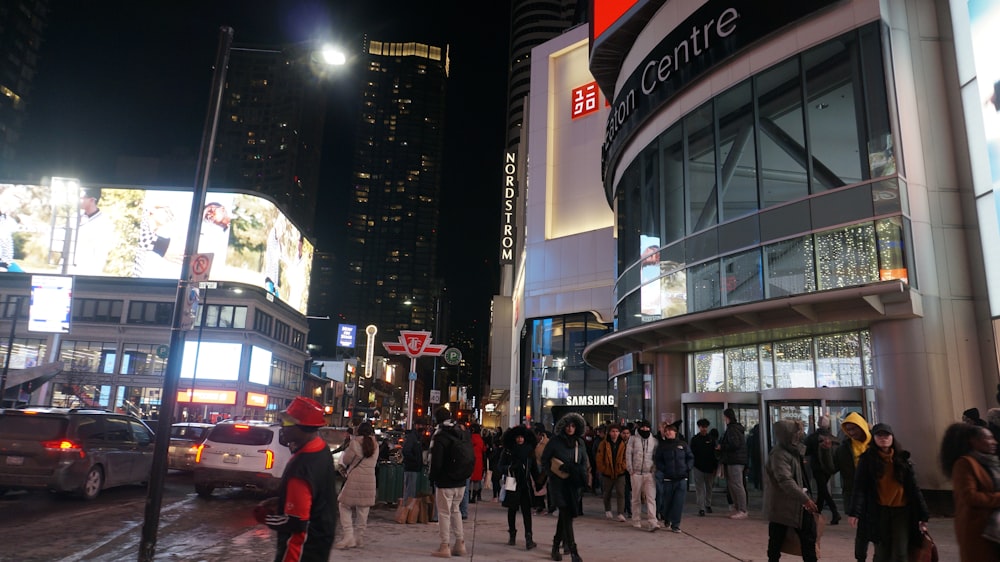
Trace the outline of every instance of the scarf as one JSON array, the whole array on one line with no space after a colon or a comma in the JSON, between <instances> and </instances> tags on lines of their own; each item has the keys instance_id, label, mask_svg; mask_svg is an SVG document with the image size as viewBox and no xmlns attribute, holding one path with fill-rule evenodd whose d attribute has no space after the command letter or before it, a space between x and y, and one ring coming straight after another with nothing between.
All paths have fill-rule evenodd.
<instances>
[{"instance_id":1,"label":"scarf","mask_svg":"<svg viewBox=\"0 0 1000 562\"><path fill-rule=\"evenodd\" d=\"M995 455L984 454L978 451L971 451L969 454L981 464L990 474L992 478L995 490L1000 490L1000 459Z\"/></svg>"}]
</instances>

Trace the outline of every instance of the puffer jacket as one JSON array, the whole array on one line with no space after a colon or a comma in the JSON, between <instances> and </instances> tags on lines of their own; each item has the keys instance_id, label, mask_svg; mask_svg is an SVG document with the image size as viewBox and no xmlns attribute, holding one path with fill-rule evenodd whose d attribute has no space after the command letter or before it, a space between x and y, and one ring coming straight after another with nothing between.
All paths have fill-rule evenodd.
<instances>
[{"instance_id":1,"label":"puffer jacket","mask_svg":"<svg viewBox=\"0 0 1000 562\"><path fill-rule=\"evenodd\" d=\"M810 499L804 490L806 480L802 469L801 452L798 436L798 425L793 420L779 420L772 425L776 446L771 450L765 466L766 482L764 497L764 513L768 521L796 528L801 528L803 506Z\"/></svg>"},{"instance_id":2,"label":"puffer jacket","mask_svg":"<svg viewBox=\"0 0 1000 562\"><path fill-rule=\"evenodd\" d=\"M655 473L655 469L654 454L656 449L657 441L655 437L651 434L648 438L641 437L638 432L629 439L627 449L627 469L631 476Z\"/></svg>"},{"instance_id":3,"label":"puffer jacket","mask_svg":"<svg viewBox=\"0 0 1000 562\"><path fill-rule=\"evenodd\" d=\"M372 455L367 458L363 457L362 446L362 440L369 437L358 437L352 440L342 455L340 461L347 471L347 478L338 497L339 502L343 505L355 507L374 506L376 497L376 479L375 474L378 457L377 447Z\"/></svg>"},{"instance_id":4,"label":"puffer jacket","mask_svg":"<svg viewBox=\"0 0 1000 562\"><path fill-rule=\"evenodd\" d=\"M748 449L745 436L746 431L743 425L738 422L733 422L728 424L724 433L719 441L720 451L719 461L723 464L728 465L746 465L748 461Z\"/></svg>"},{"instance_id":5,"label":"puffer jacket","mask_svg":"<svg viewBox=\"0 0 1000 562\"><path fill-rule=\"evenodd\" d=\"M624 474L627 470L626 452L627 446L625 442L620 437L617 441L617 448L614 447L608 438L603 439L598 446L597 451L596 465L599 473L613 479Z\"/></svg>"},{"instance_id":6,"label":"puffer jacket","mask_svg":"<svg viewBox=\"0 0 1000 562\"><path fill-rule=\"evenodd\" d=\"M654 460L657 472L661 473L663 478L670 480L678 480L688 478L689 473L693 466L693 455L686 441L678 438L660 440L654 455Z\"/></svg>"},{"instance_id":7,"label":"puffer jacket","mask_svg":"<svg viewBox=\"0 0 1000 562\"><path fill-rule=\"evenodd\" d=\"M582 491L586 485L590 465L586 445L582 437L585 427L584 418L580 414L571 412L563 415L556 424L554 431L555 435L551 438L543 451L541 469L545 471L550 471L552 457L558 458L563 461L563 470L569 474L565 479L550 474L547 480L552 504L562 512L569 513L571 517L582 515L581 507ZM565 428L572 423L577 429L572 437L565 433Z\"/></svg>"}]
</instances>

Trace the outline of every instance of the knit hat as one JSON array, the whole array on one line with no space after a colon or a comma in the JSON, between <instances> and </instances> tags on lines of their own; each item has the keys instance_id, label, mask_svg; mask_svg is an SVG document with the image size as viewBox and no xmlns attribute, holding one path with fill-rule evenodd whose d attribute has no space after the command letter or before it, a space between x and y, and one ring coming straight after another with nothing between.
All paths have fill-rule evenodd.
<instances>
[{"instance_id":1,"label":"knit hat","mask_svg":"<svg viewBox=\"0 0 1000 562\"><path fill-rule=\"evenodd\" d=\"M637 428L641 428L645 427L650 428L652 427L650 421L644 419L639 422L636 426Z\"/></svg>"},{"instance_id":2,"label":"knit hat","mask_svg":"<svg viewBox=\"0 0 1000 562\"><path fill-rule=\"evenodd\" d=\"M452 417L450 410L442 406L437 408L434 412L434 419L436 424L440 424L448 420Z\"/></svg>"}]
</instances>

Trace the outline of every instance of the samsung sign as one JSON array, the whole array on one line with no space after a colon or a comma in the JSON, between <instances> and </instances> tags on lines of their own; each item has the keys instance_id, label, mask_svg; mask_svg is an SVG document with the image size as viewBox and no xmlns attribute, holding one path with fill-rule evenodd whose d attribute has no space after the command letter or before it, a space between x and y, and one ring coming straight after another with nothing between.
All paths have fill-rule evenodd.
<instances>
[{"instance_id":1,"label":"samsung sign","mask_svg":"<svg viewBox=\"0 0 1000 562\"><path fill-rule=\"evenodd\" d=\"M602 171L609 201L613 200L608 172L613 169L623 147L644 121L686 87L694 82L709 70L734 54L782 27L835 2L835 0L771 0L763 1L709 0L665 37L644 59L616 93L606 127L605 138L602 149Z\"/></svg>"},{"instance_id":2,"label":"samsung sign","mask_svg":"<svg viewBox=\"0 0 1000 562\"><path fill-rule=\"evenodd\" d=\"M612 406L615 404L614 395L583 395L579 396L567 396L565 400L566 405L577 406Z\"/></svg>"}]
</instances>

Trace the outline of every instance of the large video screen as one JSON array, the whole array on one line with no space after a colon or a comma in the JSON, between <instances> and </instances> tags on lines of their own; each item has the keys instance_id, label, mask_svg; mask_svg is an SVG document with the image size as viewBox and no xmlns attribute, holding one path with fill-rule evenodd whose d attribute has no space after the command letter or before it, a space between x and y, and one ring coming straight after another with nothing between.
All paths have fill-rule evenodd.
<instances>
[{"instance_id":1,"label":"large video screen","mask_svg":"<svg viewBox=\"0 0 1000 562\"><path fill-rule=\"evenodd\" d=\"M0 184L0 265L9 271L165 279L179 279L193 196L191 192L160 189L78 186L69 182L57 182L56 187L32 185ZM203 212L198 252L214 254L210 279L214 281L233 281L260 286L305 315L307 305L313 246L273 203L258 196L236 193L208 192Z\"/></svg>"},{"instance_id":2,"label":"large video screen","mask_svg":"<svg viewBox=\"0 0 1000 562\"><path fill-rule=\"evenodd\" d=\"M202 341L184 341L184 352L180 375L181 378L190 378L200 380L214 380L237 381L239 377L239 373L242 350L242 345L238 343Z\"/></svg>"}]
</instances>

